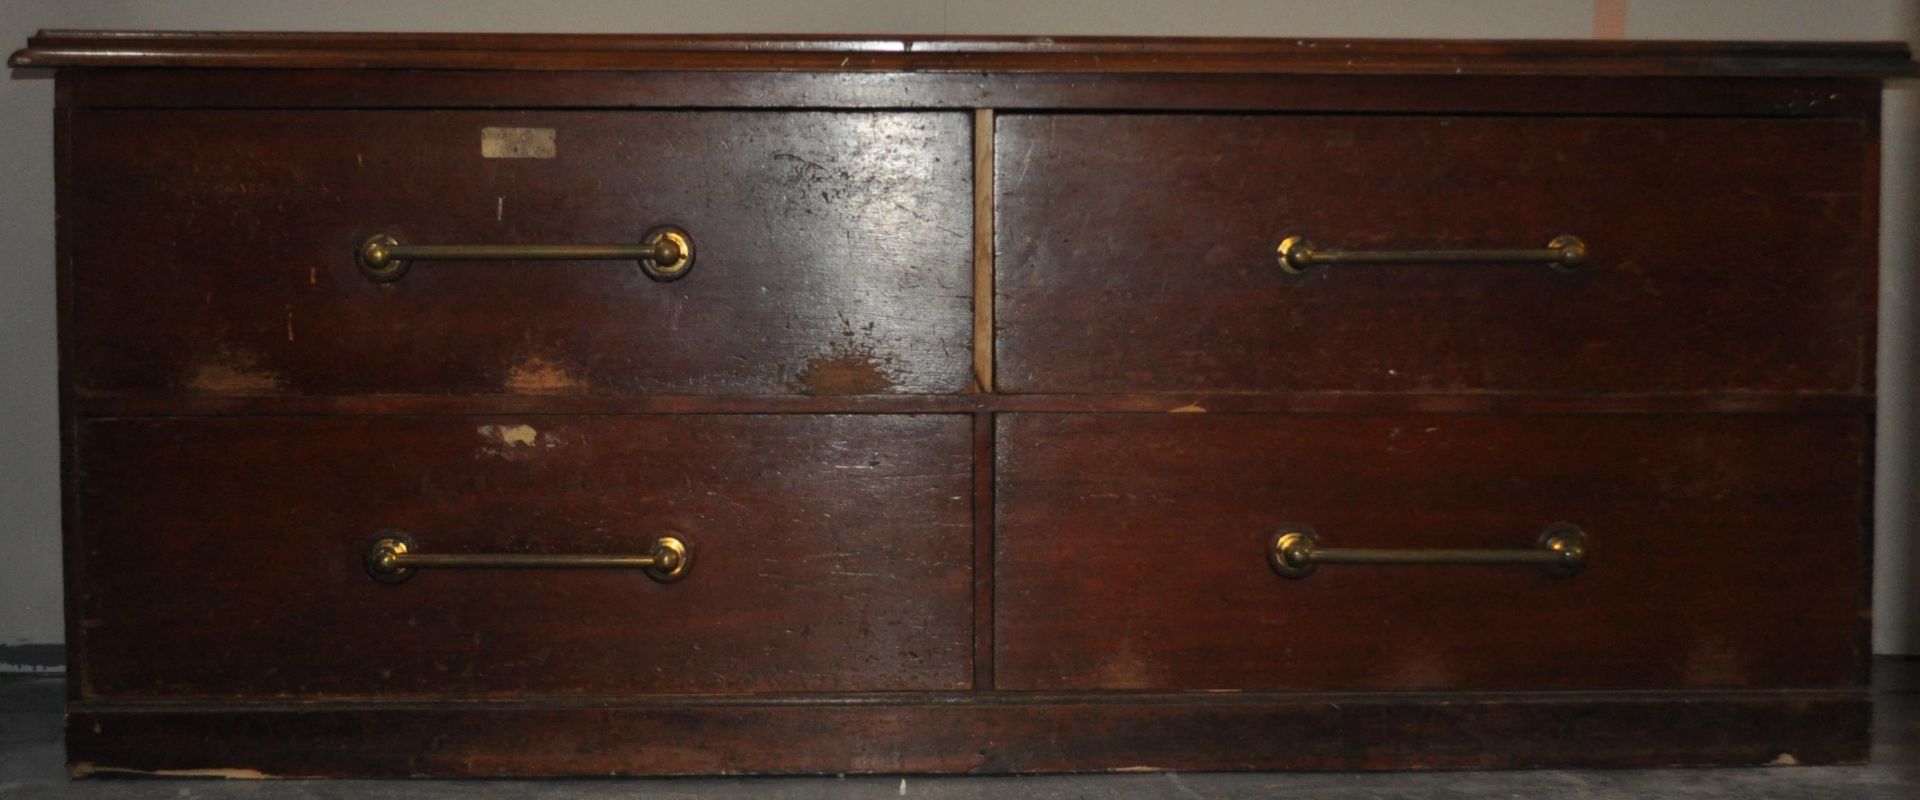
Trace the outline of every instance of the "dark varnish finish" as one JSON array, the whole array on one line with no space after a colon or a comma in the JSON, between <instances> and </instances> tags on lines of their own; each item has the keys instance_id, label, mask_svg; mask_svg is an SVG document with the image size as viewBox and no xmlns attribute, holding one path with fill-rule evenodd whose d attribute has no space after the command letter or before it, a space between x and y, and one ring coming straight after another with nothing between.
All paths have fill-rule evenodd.
<instances>
[{"instance_id":1,"label":"dark varnish finish","mask_svg":"<svg viewBox=\"0 0 1920 800\"><path fill-rule=\"evenodd\" d=\"M1859 417L1557 416L1524 417L1185 415L1167 417L1014 414L999 418L995 582L996 686L1010 690L1547 690L1823 687L1847 685L1866 645L1852 623L1863 612L1853 588L1866 582L1854 546L1861 534L1866 429ZM1306 524L1331 548L1528 549L1549 524L1565 521L1582 527L1591 541L1590 566L1573 577L1553 578L1530 566L1326 565L1302 580L1276 576L1263 557L1271 535L1284 524Z\"/></svg>"},{"instance_id":2,"label":"dark varnish finish","mask_svg":"<svg viewBox=\"0 0 1920 800\"><path fill-rule=\"evenodd\" d=\"M545 107L583 109L819 107L849 109L1039 109L1368 112L1696 115L1712 114L1779 117L1861 116L1879 107L1879 82L1862 78L1681 78L1649 76L1600 77L1505 75L1467 79L1454 75L1298 75L1282 80L1255 74L1136 73L1108 75L1094 82L1076 74L1045 73L643 71L639 72L559 71L521 72L302 70L180 70L139 68L66 71L59 74L69 108L361 109Z\"/></svg>"},{"instance_id":3,"label":"dark varnish finish","mask_svg":"<svg viewBox=\"0 0 1920 800\"><path fill-rule=\"evenodd\" d=\"M1912 72L1904 44L85 32L38 34L10 64L58 70L55 101L71 764L77 776L125 771L241 777L1470 768L1851 763L1866 758L1867 575L1880 79ZM373 232L420 244L630 243L662 223L692 232L698 263L683 281L656 284L624 262L421 263L391 286L361 276L352 253ZM1328 548L1522 548L1563 519L1586 528L1594 552L1584 573L1556 580L1529 566L1325 566L1304 581L1275 576L1263 552L1279 524L1311 524ZM384 586L364 574L363 548L384 528L404 528L424 553L635 554L669 531L695 552L687 579L662 585L637 572L424 568L408 583ZM1592 257L1571 277L1531 265L1332 267L1285 277L1272 250L1289 233L1329 248L1539 248L1558 233L1585 237ZM551 128L554 158L483 158L486 127Z\"/></svg>"},{"instance_id":4,"label":"dark varnish finish","mask_svg":"<svg viewBox=\"0 0 1920 800\"><path fill-rule=\"evenodd\" d=\"M535 111L175 112L80 112L71 123L77 187L69 210L80 236L71 249L76 279L73 382L78 395L627 394L854 394L959 392L968 388L970 343L970 118L956 113L610 113ZM356 247L378 232L415 244L633 243L665 223L687 229L697 245L693 270L672 284L652 281L633 262L420 262L394 284L372 283L355 266ZM553 128L555 158L482 158L481 135L486 127Z\"/></svg>"},{"instance_id":5,"label":"dark varnish finish","mask_svg":"<svg viewBox=\"0 0 1920 800\"><path fill-rule=\"evenodd\" d=\"M1361 413L1515 414L1530 413L1588 413L1621 414L1676 413L1752 414L1781 413L1871 413L1874 405L1872 393L1590 394L1317 391L1280 393L896 395L699 395L561 396L549 395L288 397L284 396L94 397L76 403L86 416L207 416L268 413L327 415L455 413L544 413L548 414L849 413L1193 413L1203 411L1304 414Z\"/></svg>"},{"instance_id":6,"label":"dark varnish finish","mask_svg":"<svg viewBox=\"0 0 1920 800\"><path fill-rule=\"evenodd\" d=\"M1192 694L1032 695L1005 693L970 697L691 700L668 704L629 701L576 704L473 704L406 707L327 704L190 707L79 705L68 718L68 753L75 775L132 771L237 777L605 775L959 772L981 773L1520 768L1859 763L1864 760L1870 709L1864 692L1452 694Z\"/></svg>"},{"instance_id":7,"label":"dark varnish finish","mask_svg":"<svg viewBox=\"0 0 1920 800\"><path fill-rule=\"evenodd\" d=\"M1343 391L1701 392L1859 391L1867 384L1874 324L1874 237L1858 172L1873 141L1860 121L1408 117L1002 115L996 148L997 378L1003 392ZM1276 266L1275 245L1297 233L1327 250L1542 249L1555 235L1575 234L1590 246L1590 261L1570 276L1533 264L1322 266L1292 277Z\"/></svg>"},{"instance_id":8,"label":"dark varnish finish","mask_svg":"<svg viewBox=\"0 0 1920 800\"><path fill-rule=\"evenodd\" d=\"M335 419L101 420L82 427L80 641L74 644L76 680L85 698L461 698L559 695L965 689L972 681L971 423L965 415L938 416L402 417ZM679 582L659 585L636 570L424 570L400 585L377 584L363 569L361 554L377 531L408 531L424 553L644 553L655 533L672 530L693 549L693 569Z\"/></svg>"},{"instance_id":9,"label":"dark varnish finish","mask_svg":"<svg viewBox=\"0 0 1920 800\"><path fill-rule=\"evenodd\" d=\"M1906 46L1899 42L1737 42L1459 41L1231 38L806 36L576 34L106 32L42 31L8 59L11 67L488 70L796 70L852 73L938 71L1100 73L1177 72L1196 73L1453 75L1888 76L1912 74Z\"/></svg>"}]
</instances>

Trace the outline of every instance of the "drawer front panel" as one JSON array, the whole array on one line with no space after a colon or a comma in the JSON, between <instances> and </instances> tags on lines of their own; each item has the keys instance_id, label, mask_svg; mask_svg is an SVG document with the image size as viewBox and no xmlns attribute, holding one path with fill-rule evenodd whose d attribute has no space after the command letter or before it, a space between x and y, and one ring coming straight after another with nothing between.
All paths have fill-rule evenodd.
<instances>
[{"instance_id":1,"label":"drawer front panel","mask_svg":"<svg viewBox=\"0 0 1920 800\"><path fill-rule=\"evenodd\" d=\"M960 689L971 683L970 417L948 416L717 416L311 419L105 420L82 429L79 547L80 677L84 697L471 697L535 695ZM362 560L370 540L386 528L406 531L422 554L645 554L656 535L669 531L692 550L683 579L663 584L634 569L475 569L429 566L395 585L373 581Z\"/></svg>"},{"instance_id":2,"label":"drawer front panel","mask_svg":"<svg viewBox=\"0 0 1920 800\"><path fill-rule=\"evenodd\" d=\"M69 213L73 271L72 378L80 395L599 394L858 394L958 392L969 384L972 210L969 117L955 113L526 112L415 111L251 112L81 111L73 114ZM654 281L636 260L530 261L412 261L403 277L383 284L364 275L354 256L362 242L382 233L408 245L636 244L664 224L684 228L693 242L694 263L677 281Z\"/></svg>"},{"instance_id":3,"label":"drawer front panel","mask_svg":"<svg viewBox=\"0 0 1920 800\"><path fill-rule=\"evenodd\" d=\"M1874 321L1874 204L1871 192L1872 131L1853 120L1012 115L999 118L996 154L997 378L1006 391L1051 393L1305 390L1631 392L1858 391L1869 385ZM1321 252L1542 248L1564 233L1586 242L1588 259L1568 274L1539 263L1420 263L1314 266L1295 276L1279 268L1275 249L1289 236L1303 236Z\"/></svg>"},{"instance_id":4,"label":"drawer front panel","mask_svg":"<svg viewBox=\"0 0 1920 800\"><path fill-rule=\"evenodd\" d=\"M1194 415L1142 416L1008 415L997 423L996 677L1002 689L1495 690L1814 687L1847 684L1864 640L1861 535L1866 426L1860 418L1795 416L1323 416ZM1590 558L1571 578L1526 565L1322 564L1304 578L1281 577L1266 560L1272 537L1290 523L1309 525L1324 548L1528 551L1548 525L1573 522L1588 536Z\"/></svg>"}]
</instances>

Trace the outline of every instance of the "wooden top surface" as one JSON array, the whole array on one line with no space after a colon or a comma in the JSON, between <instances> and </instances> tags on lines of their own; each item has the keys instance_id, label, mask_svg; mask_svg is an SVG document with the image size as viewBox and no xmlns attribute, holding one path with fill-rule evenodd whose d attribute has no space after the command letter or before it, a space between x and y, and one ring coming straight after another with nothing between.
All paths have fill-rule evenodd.
<instances>
[{"instance_id":1,"label":"wooden top surface","mask_svg":"<svg viewBox=\"0 0 1920 800\"><path fill-rule=\"evenodd\" d=\"M1372 40L1219 38L974 37L549 34L139 32L42 31L8 59L14 68L120 67L183 68L484 70L636 70L1235 73L1308 74L1371 74L1896 77L1915 73L1907 46L1901 42L1740 42Z\"/></svg>"}]
</instances>

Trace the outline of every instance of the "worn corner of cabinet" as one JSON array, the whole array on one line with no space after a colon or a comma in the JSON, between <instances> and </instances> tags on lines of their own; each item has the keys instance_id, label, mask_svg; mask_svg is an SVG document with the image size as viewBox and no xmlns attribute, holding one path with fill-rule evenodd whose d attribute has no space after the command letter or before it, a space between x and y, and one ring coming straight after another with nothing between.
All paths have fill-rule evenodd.
<instances>
[{"instance_id":1,"label":"worn corner of cabinet","mask_svg":"<svg viewBox=\"0 0 1920 800\"><path fill-rule=\"evenodd\" d=\"M277 777L255 769L243 768L145 769L107 766L85 761L79 761L68 764L70 778L81 778L99 775L130 775L164 777L218 778L233 780L269 780Z\"/></svg>"}]
</instances>

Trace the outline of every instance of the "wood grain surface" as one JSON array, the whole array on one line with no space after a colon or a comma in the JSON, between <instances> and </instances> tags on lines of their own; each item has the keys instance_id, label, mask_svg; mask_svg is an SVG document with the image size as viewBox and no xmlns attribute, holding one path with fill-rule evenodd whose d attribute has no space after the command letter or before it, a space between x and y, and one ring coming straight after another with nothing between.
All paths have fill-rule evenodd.
<instances>
[{"instance_id":1,"label":"wood grain surface","mask_svg":"<svg viewBox=\"0 0 1920 800\"><path fill-rule=\"evenodd\" d=\"M8 59L12 68L98 67L295 69L510 70L514 71L691 69L728 70L1067 72L1113 74L1151 72L1298 74L1489 75L1516 74L1744 76L1897 76L1914 71L1903 42L1642 42L1251 38L641 35L628 34L328 33L109 31L42 31Z\"/></svg>"},{"instance_id":2,"label":"wood grain surface","mask_svg":"<svg viewBox=\"0 0 1920 800\"><path fill-rule=\"evenodd\" d=\"M837 395L959 392L969 388L972 206L969 116L956 113L370 112L87 112L71 121L74 306L72 379L78 395L292 395L408 394L609 395L644 393ZM691 273L672 284L649 280L633 262L420 262L394 284L374 283L360 273L353 257L362 240L381 232L415 244L545 244L638 242L649 229L674 224L693 234L697 257ZM480 132L487 127L553 128L558 141L555 159L483 159Z\"/></svg>"},{"instance_id":3,"label":"wood grain surface","mask_svg":"<svg viewBox=\"0 0 1920 800\"><path fill-rule=\"evenodd\" d=\"M68 754L77 776L130 771L246 777L1475 768L1860 762L1865 756L1880 79L1913 71L1905 44L49 32L10 59L18 70L55 69L63 477L71 682ZM630 243L662 223L691 231L698 258L685 280L658 284L623 262L419 263L396 284L367 281L352 256L376 232L420 244ZM1310 524L1329 548L1524 548L1557 520L1585 528L1593 556L1582 574L1557 580L1528 567L1325 566L1304 581L1275 576L1263 551L1278 525ZM670 531L694 549L691 575L663 585L636 572L426 569L399 586L374 582L361 565L370 538L393 527L438 553L631 553ZM1353 267L1281 275L1273 247L1293 233L1326 248L1540 247L1559 233L1586 239L1590 263L1570 277L1537 266ZM485 128L516 128L548 158L486 158Z\"/></svg>"},{"instance_id":4,"label":"wood grain surface","mask_svg":"<svg viewBox=\"0 0 1920 800\"><path fill-rule=\"evenodd\" d=\"M1861 763L1871 711L1864 691L1813 692L1432 694L1138 694L953 697L715 698L712 702L601 700L572 703L477 703L401 708L346 704L274 704L190 706L81 704L68 719L68 752L78 775L108 775L123 771L232 776L457 776L796 773L982 773L1515 768L1549 766L1750 765Z\"/></svg>"},{"instance_id":5,"label":"wood grain surface","mask_svg":"<svg viewBox=\"0 0 1920 800\"><path fill-rule=\"evenodd\" d=\"M1879 108L1880 83L1869 78L1819 77L1786 78L1523 75L1478 76L1298 74L1283 78L1254 74L1157 72L1109 74L1098 80L1064 73L804 72L661 70L622 72L570 70L548 71L195 70L135 69L60 70L55 77L63 107L102 109L365 109L542 107L555 109L826 108L855 109L1026 109L1353 112L1717 115L1780 117L1859 117Z\"/></svg>"},{"instance_id":6,"label":"wood grain surface","mask_svg":"<svg viewBox=\"0 0 1920 800\"><path fill-rule=\"evenodd\" d=\"M1744 392L1858 390L1869 385L1875 314L1875 232L1860 172L1876 141L1860 122L1661 119L1002 114L998 119L996 241L997 378L1002 391L1056 393L1337 390L1350 391ZM1539 249L1561 233L1577 235L1590 245L1590 260L1571 276L1529 264L1319 266L1296 278L1278 269L1274 248L1288 235L1304 235L1326 250Z\"/></svg>"},{"instance_id":7,"label":"wood grain surface","mask_svg":"<svg viewBox=\"0 0 1920 800\"><path fill-rule=\"evenodd\" d=\"M95 421L83 426L78 565L81 629L72 664L84 697L140 698L293 697L463 698L544 695L965 689L972 683L971 420L964 415L898 417L774 416L680 417L457 417L308 420L293 418ZM392 528L409 532L424 553L644 553L656 532L675 531L693 550L692 572L678 583L659 584L632 570L424 570L400 585L377 584L364 572L361 553L377 532Z\"/></svg>"},{"instance_id":8,"label":"wood grain surface","mask_svg":"<svg viewBox=\"0 0 1920 800\"><path fill-rule=\"evenodd\" d=\"M1867 612L1857 588L1868 579L1861 560L1867 430L1860 417L1550 416L1523 417L1183 415L1162 417L1016 414L999 417L995 567L996 686L1003 690L1541 690L1773 688L1847 685L1868 644L1853 622ZM1528 566L1326 565L1302 580L1276 576L1263 557L1270 538L1283 524L1306 524L1328 548L1528 549L1552 522L1580 525L1591 540L1590 566L1571 578L1552 578Z\"/></svg>"}]
</instances>

